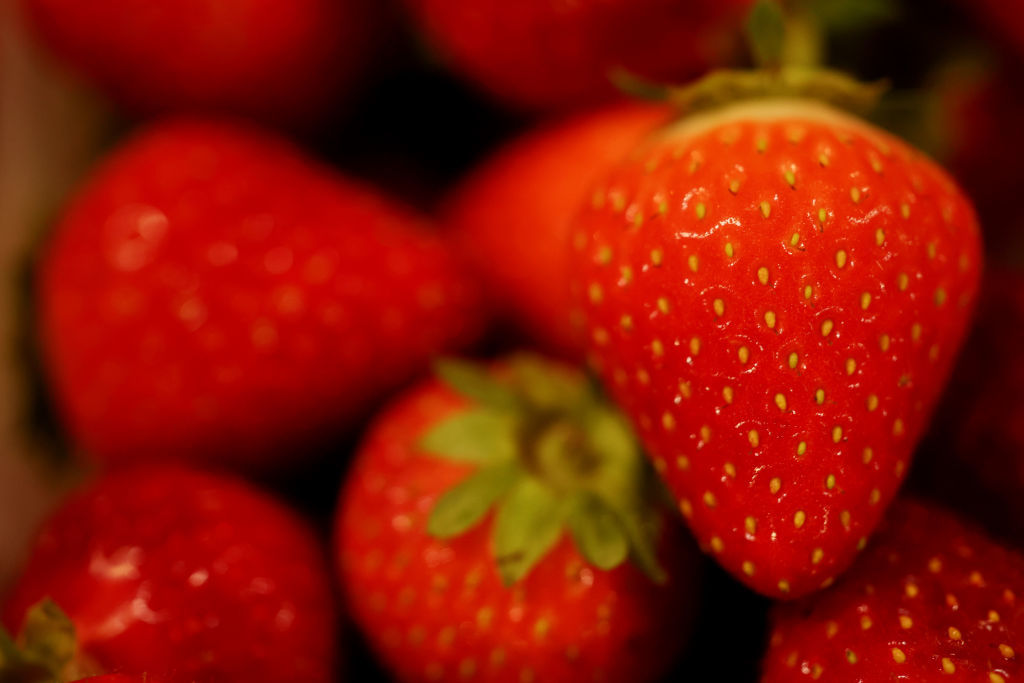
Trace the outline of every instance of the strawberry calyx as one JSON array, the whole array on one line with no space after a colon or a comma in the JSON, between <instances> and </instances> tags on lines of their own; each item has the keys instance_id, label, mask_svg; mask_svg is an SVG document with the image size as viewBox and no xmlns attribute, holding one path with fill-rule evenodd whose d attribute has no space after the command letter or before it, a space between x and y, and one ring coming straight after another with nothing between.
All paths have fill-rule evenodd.
<instances>
[{"instance_id":1,"label":"strawberry calyx","mask_svg":"<svg viewBox=\"0 0 1024 683\"><path fill-rule=\"evenodd\" d=\"M658 583L666 577L655 556L663 496L656 476L644 457L627 420L602 399L596 385L581 372L526 354L511 357L492 369L463 361L445 360L436 364L438 377L472 405L435 425L421 439L420 446L427 455L477 465L475 471L438 499L428 520L427 532L439 539L453 538L478 525L494 510L492 531L495 557L500 575L506 586L521 580L555 545L567 531L581 555L598 569L609 570L630 560Z\"/></svg>"},{"instance_id":2,"label":"strawberry calyx","mask_svg":"<svg viewBox=\"0 0 1024 683\"><path fill-rule=\"evenodd\" d=\"M0 683L59 683L76 680L96 672L83 665L78 655L78 648L74 624L54 601L47 598L34 605L27 613L21 631L16 640L0 627Z\"/></svg>"}]
</instances>

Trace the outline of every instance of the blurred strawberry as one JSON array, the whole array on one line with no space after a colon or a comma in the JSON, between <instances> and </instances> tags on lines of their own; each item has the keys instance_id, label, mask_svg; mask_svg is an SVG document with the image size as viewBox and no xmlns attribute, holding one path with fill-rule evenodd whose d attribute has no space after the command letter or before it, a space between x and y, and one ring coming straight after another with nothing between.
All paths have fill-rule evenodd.
<instances>
[{"instance_id":1,"label":"blurred strawberry","mask_svg":"<svg viewBox=\"0 0 1024 683\"><path fill-rule=\"evenodd\" d=\"M411 211L310 161L285 142L250 130L210 122L176 121L155 125L118 148L71 200L38 267L40 333L57 404L72 436L96 459L110 464L177 458L249 468L286 463L349 427L382 395L421 370L433 354L461 346L474 337L480 323L474 286L458 271L444 246Z\"/></svg>"},{"instance_id":2,"label":"blurred strawberry","mask_svg":"<svg viewBox=\"0 0 1024 683\"><path fill-rule=\"evenodd\" d=\"M695 604L695 555L622 418L598 400L584 376L575 369L526 355L502 360L489 370L450 361L439 366L442 381L431 381L402 397L378 419L361 448L341 496L336 535L341 580L355 619L386 666L403 682L468 679L484 682L543 681L551 683L600 680L611 683L656 681L682 647Z\"/></svg>"},{"instance_id":3,"label":"blurred strawberry","mask_svg":"<svg viewBox=\"0 0 1024 683\"><path fill-rule=\"evenodd\" d=\"M570 223L593 181L617 162L647 134L669 119L669 108L660 105L630 104L606 108L548 124L511 142L478 167L451 195L446 212L446 221L460 247L487 288L493 308L504 313L548 349L570 357L581 357L579 334L570 324L568 237Z\"/></svg>"},{"instance_id":4,"label":"blurred strawberry","mask_svg":"<svg viewBox=\"0 0 1024 683\"><path fill-rule=\"evenodd\" d=\"M22 6L46 43L74 69L90 78L119 103L136 113L195 110L231 113L289 125L306 125L326 116L334 99L349 89L366 65L378 19L372 0L160 0L137 2L133 0L21 0Z\"/></svg>"},{"instance_id":5,"label":"blurred strawberry","mask_svg":"<svg viewBox=\"0 0 1024 683\"><path fill-rule=\"evenodd\" d=\"M1007 46L1016 52L1019 57L1024 57L1024 5L1014 0L960 0L960 4L995 35L1002 38Z\"/></svg>"},{"instance_id":6,"label":"blurred strawberry","mask_svg":"<svg viewBox=\"0 0 1024 683\"><path fill-rule=\"evenodd\" d=\"M13 633L22 625L23 639L34 643L32 633L48 635L47 645L57 656L50 662L57 671L76 666L87 670L150 674L166 683L329 681L335 670L336 615L326 566L314 535L294 514L259 491L229 478L170 468L128 470L102 478L68 500L42 527L30 559L4 607L3 620Z\"/></svg>"},{"instance_id":7,"label":"blurred strawberry","mask_svg":"<svg viewBox=\"0 0 1024 683\"><path fill-rule=\"evenodd\" d=\"M754 98L696 114L663 132L604 179L573 227L577 290L586 315L590 356L622 409L628 414L703 546L728 570L751 587L770 596L796 596L825 586L850 564L897 490L959 348L975 296L981 263L978 226L970 203L941 169L906 144L852 116L808 98ZM721 85L716 78L696 87L695 93Z\"/></svg>"},{"instance_id":8,"label":"blurred strawberry","mask_svg":"<svg viewBox=\"0 0 1024 683\"><path fill-rule=\"evenodd\" d=\"M1020 653L1024 653L1024 557L1006 549L944 511L909 501L894 505L884 528L852 570L834 588L796 603L782 604L776 609L770 646L764 662L763 683L815 680L830 681L981 681L988 683L1008 683L1024 673Z\"/></svg>"},{"instance_id":9,"label":"blurred strawberry","mask_svg":"<svg viewBox=\"0 0 1024 683\"><path fill-rule=\"evenodd\" d=\"M581 0L571 3L549 0L405 0L416 18L456 69L502 100L527 109L553 109L608 99L616 95L609 76L617 68L657 81L680 81L726 61L733 54L744 12L752 0Z\"/></svg>"},{"instance_id":10,"label":"blurred strawberry","mask_svg":"<svg viewBox=\"0 0 1024 683\"><path fill-rule=\"evenodd\" d=\"M924 491L938 499L954 503L983 522L993 531L1024 544L1024 375L1024 271L997 269L986 274L972 331L939 410L917 477Z\"/></svg>"}]
</instances>

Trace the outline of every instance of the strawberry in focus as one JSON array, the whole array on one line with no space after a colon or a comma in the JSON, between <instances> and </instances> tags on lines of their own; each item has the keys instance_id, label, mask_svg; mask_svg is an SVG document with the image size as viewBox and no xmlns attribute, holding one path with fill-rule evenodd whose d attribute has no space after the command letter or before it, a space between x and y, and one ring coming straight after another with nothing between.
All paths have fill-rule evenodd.
<instances>
[{"instance_id":1,"label":"strawberry in focus","mask_svg":"<svg viewBox=\"0 0 1024 683\"><path fill-rule=\"evenodd\" d=\"M547 349L575 359L583 357L578 332L570 323L569 268L567 242L571 222L593 180L623 158L644 137L668 120L669 110L661 105L625 104L567 118L513 140L478 167L452 193L445 211L445 223L481 282L486 286L492 308L503 313Z\"/></svg>"},{"instance_id":2,"label":"strawberry in focus","mask_svg":"<svg viewBox=\"0 0 1024 683\"><path fill-rule=\"evenodd\" d=\"M386 410L369 432L342 492L335 532L342 586L354 618L383 662L402 681L454 680L461 676L484 682L605 680L609 683L657 680L682 648L695 604L695 553L638 449L623 419L597 399L582 374L570 367L524 355L501 360L489 369L449 361L438 367L441 377L412 390Z\"/></svg>"},{"instance_id":3,"label":"strawberry in focus","mask_svg":"<svg viewBox=\"0 0 1024 683\"><path fill-rule=\"evenodd\" d=\"M834 588L798 602L778 606L774 615L770 647L764 659L763 683L812 680L847 681L984 681L988 683L1008 683L1023 673L1019 652L1024 652L1024 557L1003 547L941 509L914 502L900 502L894 505L884 527L862 558Z\"/></svg>"},{"instance_id":4,"label":"strawberry in focus","mask_svg":"<svg viewBox=\"0 0 1024 683\"><path fill-rule=\"evenodd\" d=\"M178 120L155 125L126 142L103 163L67 206L37 269L40 336L57 407L72 437L94 458L109 465L170 458L219 463L247 469L279 465L329 441L367 411L374 400L423 369L432 355L470 343L480 327L477 294L444 246L413 212L308 160L286 142L255 131L220 123Z\"/></svg>"},{"instance_id":5,"label":"strawberry in focus","mask_svg":"<svg viewBox=\"0 0 1024 683\"><path fill-rule=\"evenodd\" d=\"M327 568L316 538L301 520L265 494L233 479L185 470L159 467L132 470L103 477L66 501L42 528L23 572L4 604L3 621L13 634L30 618L46 618L46 598L51 598L73 623L71 649L63 642L62 650L75 655L72 664L96 671L147 672L167 683L202 683L229 680L278 682L288 680L329 681L336 670L336 615ZM60 615L49 614L50 621L60 622Z\"/></svg>"},{"instance_id":6,"label":"strawberry in focus","mask_svg":"<svg viewBox=\"0 0 1024 683\"><path fill-rule=\"evenodd\" d=\"M319 122L329 111L334 100L348 90L366 67L377 20L371 0L295 0L285 3L268 0L162 0L140 3L129 0L95 0L86 4L70 0L22 0L22 8L48 46L74 69L89 78L118 103L137 114L187 110L241 115L267 122L303 127Z\"/></svg>"},{"instance_id":7,"label":"strawberry in focus","mask_svg":"<svg viewBox=\"0 0 1024 683\"><path fill-rule=\"evenodd\" d=\"M569 3L546 0L406 0L408 6L427 34L457 70L500 99L520 108L540 110L570 107L612 99L616 94L609 74L619 68L654 81L682 81L726 60L735 52L735 35L751 0L585 0Z\"/></svg>"},{"instance_id":8,"label":"strawberry in focus","mask_svg":"<svg viewBox=\"0 0 1024 683\"><path fill-rule=\"evenodd\" d=\"M587 322L591 360L620 406L627 412L703 547L744 583L769 596L797 596L831 583L865 543L900 484L959 347L975 296L982 261L978 228L970 202L935 164L893 137L827 105L806 98L745 100L695 115L666 130L602 181L574 228L576 288Z\"/></svg>"}]
</instances>

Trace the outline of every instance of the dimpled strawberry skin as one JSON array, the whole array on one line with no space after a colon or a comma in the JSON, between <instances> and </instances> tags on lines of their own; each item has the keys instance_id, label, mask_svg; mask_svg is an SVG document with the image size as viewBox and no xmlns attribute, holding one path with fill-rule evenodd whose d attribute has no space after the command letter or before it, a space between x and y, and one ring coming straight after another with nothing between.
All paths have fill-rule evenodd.
<instances>
[{"instance_id":1,"label":"dimpled strawberry skin","mask_svg":"<svg viewBox=\"0 0 1024 683\"><path fill-rule=\"evenodd\" d=\"M893 506L885 527L853 569L834 588L801 601L780 606L774 614L771 641L764 662L763 683L816 680L844 682L892 680L1009 683L1024 673L1019 660L1024 649L1024 558L961 523L948 512L914 502L900 502Z\"/></svg>"},{"instance_id":2,"label":"dimpled strawberry skin","mask_svg":"<svg viewBox=\"0 0 1024 683\"><path fill-rule=\"evenodd\" d=\"M620 160L648 134L668 120L669 112L663 105L631 104L612 106L559 120L511 142L476 169L455 189L446 206L444 221L460 249L486 288L493 307L515 321L544 347L572 358L582 358L581 340L570 322L569 261L566 245L571 223L593 180Z\"/></svg>"},{"instance_id":3,"label":"dimpled strawberry skin","mask_svg":"<svg viewBox=\"0 0 1024 683\"><path fill-rule=\"evenodd\" d=\"M596 190L574 231L576 287L587 320L591 358L612 394L631 418L702 545L736 576L756 590L774 596L796 596L827 584L851 562L897 489L957 351L976 292L981 262L978 228L971 205L937 166L895 138L825 106L798 99L744 103L679 124L618 168Z\"/></svg>"},{"instance_id":4,"label":"dimpled strawberry skin","mask_svg":"<svg viewBox=\"0 0 1024 683\"><path fill-rule=\"evenodd\" d=\"M566 535L521 581L509 587L502 584L493 555L490 532L491 517L459 537L441 542L426 534L427 517L439 495L464 479L473 467L425 456L414 445L427 427L465 407L465 401L435 381L404 395L378 419L360 450L342 494L336 525L336 544L341 583L354 618L380 657L402 682L469 679L490 682L603 680L609 683L656 680L683 646L694 606L694 559L681 529L667 523L659 553L669 581L661 587L628 562L606 573L587 564Z\"/></svg>"},{"instance_id":5,"label":"dimpled strawberry skin","mask_svg":"<svg viewBox=\"0 0 1024 683\"><path fill-rule=\"evenodd\" d=\"M50 596L74 622L82 652L104 669L124 673L149 673L165 683L210 683L227 680L267 681L328 681L335 670L336 614L324 556L311 531L287 509L251 487L231 479L180 469L159 467L132 470L106 476L70 498L42 527L23 572L3 605L4 625L16 633L28 608Z\"/></svg>"},{"instance_id":6,"label":"dimpled strawberry skin","mask_svg":"<svg viewBox=\"0 0 1024 683\"><path fill-rule=\"evenodd\" d=\"M320 445L348 427L388 390L424 369L433 354L459 348L476 337L479 319L477 294L444 245L413 212L310 161L285 142L252 130L214 122L178 120L154 125L127 142L101 165L64 211L37 270L40 338L58 409L72 437L94 458L110 465L171 458L251 468L280 464Z\"/></svg>"}]
</instances>

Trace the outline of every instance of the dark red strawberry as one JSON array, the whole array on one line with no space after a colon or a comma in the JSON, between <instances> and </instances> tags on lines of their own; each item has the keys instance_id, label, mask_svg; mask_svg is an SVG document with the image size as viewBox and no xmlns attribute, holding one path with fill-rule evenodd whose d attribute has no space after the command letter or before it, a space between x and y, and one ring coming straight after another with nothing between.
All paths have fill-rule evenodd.
<instances>
[{"instance_id":1,"label":"dark red strawberry","mask_svg":"<svg viewBox=\"0 0 1024 683\"><path fill-rule=\"evenodd\" d=\"M900 141L855 118L811 99L752 99L691 116L660 135L601 183L575 226L577 287L587 320L591 355L606 384L628 414L703 546L744 583L771 596L796 596L829 584L853 559L898 488L957 351L975 295L981 260L978 227L969 201L935 164Z\"/></svg>"},{"instance_id":2,"label":"dark red strawberry","mask_svg":"<svg viewBox=\"0 0 1024 683\"><path fill-rule=\"evenodd\" d=\"M631 104L611 107L548 124L509 143L481 165L454 192L447 205L446 220L459 245L488 291L493 307L517 323L545 347L566 356L581 358L579 333L570 323L569 268L567 246L570 223L594 180L625 156L643 137L668 120L669 110L664 106Z\"/></svg>"},{"instance_id":3,"label":"dark red strawberry","mask_svg":"<svg viewBox=\"0 0 1024 683\"><path fill-rule=\"evenodd\" d=\"M107 675L97 676L84 679L80 679L81 683L158 683L155 680L145 675L139 676L131 676L119 674L109 674Z\"/></svg>"},{"instance_id":4,"label":"dark red strawberry","mask_svg":"<svg viewBox=\"0 0 1024 683\"><path fill-rule=\"evenodd\" d=\"M471 679L484 682L601 680L609 683L656 680L683 646L694 603L695 558L689 541L667 505L624 420L596 398L581 372L526 355L503 360L489 371L449 361L439 367L443 381L431 381L401 398L379 418L362 447L341 496L336 538L342 584L355 618L383 662L402 681Z\"/></svg>"},{"instance_id":5,"label":"dark red strawberry","mask_svg":"<svg viewBox=\"0 0 1024 683\"><path fill-rule=\"evenodd\" d=\"M155 125L120 147L93 175L68 206L38 267L40 333L58 406L72 436L96 458L108 464L177 458L247 467L284 463L342 430L384 393L421 370L433 354L462 345L474 337L480 320L474 285L458 271L444 246L411 211L304 158L286 142L246 129L208 122L179 121Z\"/></svg>"},{"instance_id":6,"label":"dark red strawberry","mask_svg":"<svg viewBox=\"0 0 1024 683\"><path fill-rule=\"evenodd\" d=\"M316 539L301 520L268 496L234 479L169 468L143 468L105 476L65 502L43 527L23 572L4 605L3 620L12 633L46 615L30 607L50 597L72 621L78 648L59 648L81 668L126 673L148 672L166 683L328 681L335 671L336 614L327 570ZM52 623L62 619L43 603Z\"/></svg>"},{"instance_id":7,"label":"dark red strawberry","mask_svg":"<svg viewBox=\"0 0 1024 683\"><path fill-rule=\"evenodd\" d=\"M327 113L333 100L350 87L365 65L376 32L372 0L294 0L284 3L273 0L156 0L140 3L129 0L95 0L86 4L70 0L21 0L23 9L47 44L74 69L89 78L122 105L136 113L193 110L225 112L294 125L313 123Z\"/></svg>"},{"instance_id":8,"label":"dark red strawberry","mask_svg":"<svg viewBox=\"0 0 1024 683\"><path fill-rule=\"evenodd\" d=\"M680 81L726 60L733 53L743 15L752 0L582 0L570 3L547 0L405 0L429 36L434 39L453 67L499 98L517 106L532 109L549 109L608 99L616 95L609 76L614 69L623 68L635 74L658 81Z\"/></svg>"},{"instance_id":9,"label":"dark red strawberry","mask_svg":"<svg viewBox=\"0 0 1024 683\"><path fill-rule=\"evenodd\" d=\"M933 681L1007 683L1024 674L1020 653L1024 653L1024 557L1001 546L940 509L913 502L900 502L893 507L885 526L853 569L832 590L776 608L770 646L764 662L763 683L815 680L830 681Z\"/></svg>"},{"instance_id":10,"label":"dark red strawberry","mask_svg":"<svg viewBox=\"0 0 1024 683\"><path fill-rule=\"evenodd\" d=\"M991 529L1024 544L1024 398L1021 391L1024 379L1024 272L1002 268L986 272L973 328L953 375L927 442L927 459L923 460L916 477L923 490L941 500L955 501L961 509L972 513Z\"/></svg>"},{"instance_id":11,"label":"dark red strawberry","mask_svg":"<svg viewBox=\"0 0 1024 683\"><path fill-rule=\"evenodd\" d=\"M1006 45L1014 51L1019 56L1024 56L1024 6L1016 2L1006 2L1006 0L960 0L960 4L967 10L985 27L991 30L994 35L1002 38Z\"/></svg>"}]
</instances>

